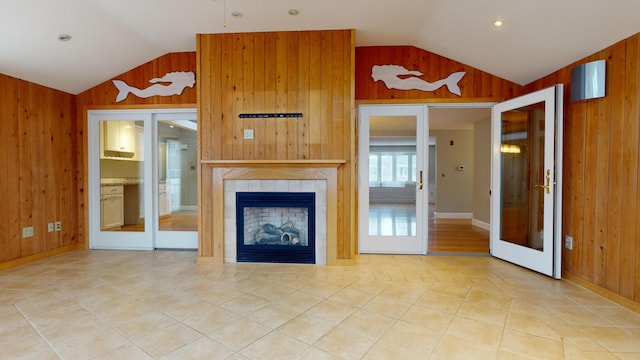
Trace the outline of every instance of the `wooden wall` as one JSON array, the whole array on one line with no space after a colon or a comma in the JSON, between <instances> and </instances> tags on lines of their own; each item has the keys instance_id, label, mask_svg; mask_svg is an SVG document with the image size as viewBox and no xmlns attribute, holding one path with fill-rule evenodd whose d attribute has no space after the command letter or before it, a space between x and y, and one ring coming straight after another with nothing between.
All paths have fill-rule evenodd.
<instances>
[{"instance_id":1,"label":"wooden wall","mask_svg":"<svg viewBox=\"0 0 640 360\"><path fill-rule=\"evenodd\" d=\"M198 66L198 112L200 125L199 138L201 160L315 160L338 159L347 161L338 170L339 195L338 259L352 259L356 240L355 207L355 130L353 114L354 82L354 30L336 30L332 31L308 31L197 35ZM211 241L212 233L211 221L212 191L211 171L205 163L201 172L200 193L202 224L200 234L201 240ZM283 112L302 112L302 118L239 119L240 113L279 113ZM254 129L254 140L244 140L242 131L246 128ZM213 249L201 247L199 256L211 258Z\"/></svg>"},{"instance_id":2,"label":"wooden wall","mask_svg":"<svg viewBox=\"0 0 640 360\"><path fill-rule=\"evenodd\" d=\"M143 89L153 84L148 81L156 77L161 77L169 72L182 71L196 71L196 59L195 52L181 52L179 53L170 53L150 61L87 90L78 95L78 111L82 112L84 108L89 108L93 106L109 106L125 108L147 107L151 105L159 105L163 107L170 105L190 104L195 106L196 100L196 87L190 88L185 88L181 95L165 96L155 96L147 98L140 98L131 94L123 101L116 103L116 98L118 91L111 81L115 79L122 80L132 87Z\"/></svg>"},{"instance_id":3,"label":"wooden wall","mask_svg":"<svg viewBox=\"0 0 640 360\"><path fill-rule=\"evenodd\" d=\"M413 46L378 46L374 47L356 47L355 99L360 102L364 101L385 103L396 102L414 102L418 100L424 102L490 102L506 100L518 95L521 87L516 84L469 66ZM431 92L416 90L406 90L388 89L382 81L374 82L371 75L373 65L400 65L410 70L418 70L424 74L419 78L429 82L433 82L445 78L454 72L465 71L466 73L460 82L461 96L449 92L445 86Z\"/></svg>"},{"instance_id":4,"label":"wooden wall","mask_svg":"<svg viewBox=\"0 0 640 360\"><path fill-rule=\"evenodd\" d=\"M640 137L640 34L637 34L526 86L527 92L547 87L557 83L565 83L564 110L564 138L563 235L574 236L573 250L563 249L563 272L569 276L608 290L640 303ZM577 65L594 60L606 60L607 72L606 97L571 103L569 97L571 69Z\"/></svg>"},{"instance_id":5,"label":"wooden wall","mask_svg":"<svg viewBox=\"0 0 640 360\"><path fill-rule=\"evenodd\" d=\"M87 246L86 241L88 234L88 194L87 190L88 166L87 157L88 151L88 138L87 111L91 109L113 109L160 108L197 107L196 87L190 88L185 88L182 94L170 96L155 96L147 98L139 98L131 94L123 101L116 103L116 98L118 91L111 81L116 79L125 81L129 85L143 90L150 85L149 80L156 77L161 77L168 72L181 71L196 71L196 52L182 52L180 53L169 53L146 63L102 83L77 95L77 140L79 145L76 154L80 167L77 175L78 199L78 235L83 243ZM198 79L196 74L196 84Z\"/></svg>"},{"instance_id":6,"label":"wooden wall","mask_svg":"<svg viewBox=\"0 0 640 360\"><path fill-rule=\"evenodd\" d=\"M76 181L78 170L75 154L77 150L75 112L75 99L73 95L0 74L0 175L0 252L0 268L12 263L19 264L21 259L34 258L74 248L78 245L76 212L78 207L77 198L78 189ZM47 232L47 223L61 220L62 230L58 232ZM22 227L34 227L34 237L22 239Z\"/></svg>"}]
</instances>

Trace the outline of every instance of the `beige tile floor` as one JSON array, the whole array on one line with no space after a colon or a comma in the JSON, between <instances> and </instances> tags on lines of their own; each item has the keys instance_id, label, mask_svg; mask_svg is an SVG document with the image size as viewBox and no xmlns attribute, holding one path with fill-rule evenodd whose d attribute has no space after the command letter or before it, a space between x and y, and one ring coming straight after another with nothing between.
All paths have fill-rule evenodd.
<instances>
[{"instance_id":1,"label":"beige tile floor","mask_svg":"<svg viewBox=\"0 0 640 360\"><path fill-rule=\"evenodd\" d=\"M569 282L554 280L489 257L360 256L356 266L342 267L272 264L195 264L196 252L176 251L135 252L121 251L78 251L0 272L0 359L415 359L640 359L640 315Z\"/></svg>"}]
</instances>

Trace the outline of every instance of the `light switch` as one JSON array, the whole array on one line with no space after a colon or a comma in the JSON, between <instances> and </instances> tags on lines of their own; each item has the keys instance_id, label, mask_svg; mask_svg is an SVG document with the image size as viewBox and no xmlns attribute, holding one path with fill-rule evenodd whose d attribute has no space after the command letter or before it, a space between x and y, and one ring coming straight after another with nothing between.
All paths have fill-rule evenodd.
<instances>
[{"instance_id":1,"label":"light switch","mask_svg":"<svg viewBox=\"0 0 640 360\"><path fill-rule=\"evenodd\" d=\"M252 129L244 129L244 139L254 139L254 130Z\"/></svg>"}]
</instances>

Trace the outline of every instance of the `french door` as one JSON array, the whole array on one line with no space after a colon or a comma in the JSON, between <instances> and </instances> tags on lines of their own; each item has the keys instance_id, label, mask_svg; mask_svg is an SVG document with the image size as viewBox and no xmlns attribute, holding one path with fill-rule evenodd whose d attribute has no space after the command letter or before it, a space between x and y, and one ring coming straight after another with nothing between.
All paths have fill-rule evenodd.
<instances>
[{"instance_id":1,"label":"french door","mask_svg":"<svg viewBox=\"0 0 640 360\"><path fill-rule=\"evenodd\" d=\"M556 278L560 278L561 264L561 220L562 208L561 204L562 152L562 84L557 86L532 93L493 106L492 123L492 187L491 210L491 255Z\"/></svg>"},{"instance_id":2,"label":"french door","mask_svg":"<svg viewBox=\"0 0 640 360\"><path fill-rule=\"evenodd\" d=\"M416 105L362 105L359 110L359 223L359 253L425 254L427 249L425 211L427 198L425 142L428 138L426 120L426 106Z\"/></svg>"},{"instance_id":3,"label":"french door","mask_svg":"<svg viewBox=\"0 0 640 360\"><path fill-rule=\"evenodd\" d=\"M159 248L174 248L197 249L197 132L196 113L194 109L156 110L119 110L89 111L89 209L90 249L125 249L148 250Z\"/></svg>"}]
</instances>

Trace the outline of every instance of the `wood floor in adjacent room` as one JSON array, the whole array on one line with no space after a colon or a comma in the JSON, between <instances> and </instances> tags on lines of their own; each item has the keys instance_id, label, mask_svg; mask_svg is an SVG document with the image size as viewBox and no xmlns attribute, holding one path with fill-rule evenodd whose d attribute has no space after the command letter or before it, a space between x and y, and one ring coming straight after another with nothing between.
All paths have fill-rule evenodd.
<instances>
[{"instance_id":1,"label":"wood floor in adjacent room","mask_svg":"<svg viewBox=\"0 0 640 360\"><path fill-rule=\"evenodd\" d=\"M429 218L429 236L428 249L429 253L444 253L451 254L455 253L468 254L489 254L489 231L483 229L473 225L470 219L437 219Z\"/></svg>"},{"instance_id":2,"label":"wood floor in adjacent room","mask_svg":"<svg viewBox=\"0 0 640 360\"><path fill-rule=\"evenodd\" d=\"M473 225L471 219L446 219L434 217L435 205L429 203L428 216L428 253L433 254L489 254L489 231ZM384 204L370 204L369 211L369 230L371 235L404 236L416 236L416 215L415 204L395 203L386 203Z\"/></svg>"}]
</instances>

